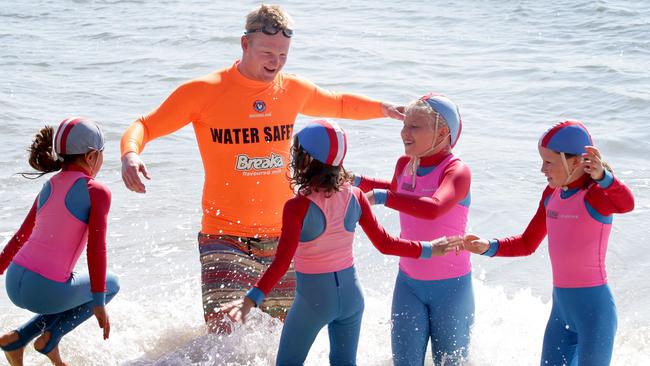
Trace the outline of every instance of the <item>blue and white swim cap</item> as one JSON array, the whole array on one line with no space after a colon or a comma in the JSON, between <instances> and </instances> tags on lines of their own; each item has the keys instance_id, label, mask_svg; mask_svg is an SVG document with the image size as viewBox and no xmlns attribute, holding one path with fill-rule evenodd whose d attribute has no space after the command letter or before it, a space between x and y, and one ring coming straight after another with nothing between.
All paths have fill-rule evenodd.
<instances>
[{"instance_id":1,"label":"blue and white swim cap","mask_svg":"<svg viewBox=\"0 0 650 366\"><path fill-rule=\"evenodd\" d=\"M451 147L453 148L457 142L461 133L462 127L462 119L457 105L444 95L430 93L420 98L420 99L428 104L431 108L442 116L449 127L450 133Z\"/></svg>"},{"instance_id":2,"label":"blue and white swim cap","mask_svg":"<svg viewBox=\"0 0 650 366\"><path fill-rule=\"evenodd\" d=\"M347 149L347 144L345 132L337 123L324 120L314 120L301 130L297 135L298 143L315 159L325 164L333 166L338 166L342 165Z\"/></svg>"},{"instance_id":3,"label":"blue and white swim cap","mask_svg":"<svg viewBox=\"0 0 650 366\"><path fill-rule=\"evenodd\" d=\"M575 155L580 155L586 152L585 146L593 146L593 141L586 127L582 122L569 120L556 124L544 133L540 139L539 145L559 153L567 153Z\"/></svg>"}]
</instances>

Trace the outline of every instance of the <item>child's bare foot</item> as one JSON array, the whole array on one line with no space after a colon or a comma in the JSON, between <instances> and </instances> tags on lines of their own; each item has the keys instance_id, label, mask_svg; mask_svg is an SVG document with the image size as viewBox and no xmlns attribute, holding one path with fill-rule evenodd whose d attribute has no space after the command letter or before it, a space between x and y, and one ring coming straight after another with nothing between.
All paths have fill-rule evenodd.
<instances>
[{"instance_id":1,"label":"child's bare foot","mask_svg":"<svg viewBox=\"0 0 650 366\"><path fill-rule=\"evenodd\" d=\"M51 337L50 331L45 331L34 343L34 348L39 352L45 348ZM59 350L57 345L57 347L55 347L46 355L55 366L67 366L62 360L60 356Z\"/></svg>"},{"instance_id":2,"label":"child's bare foot","mask_svg":"<svg viewBox=\"0 0 650 366\"><path fill-rule=\"evenodd\" d=\"M23 361L24 347L10 351L4 351L6 357L8 361L11 366L23 366ZM20 337L17 331L12 331L1 336L0 337L0 345L5 346L14 342L18 341Z\"/></svg>"}]
</instances>

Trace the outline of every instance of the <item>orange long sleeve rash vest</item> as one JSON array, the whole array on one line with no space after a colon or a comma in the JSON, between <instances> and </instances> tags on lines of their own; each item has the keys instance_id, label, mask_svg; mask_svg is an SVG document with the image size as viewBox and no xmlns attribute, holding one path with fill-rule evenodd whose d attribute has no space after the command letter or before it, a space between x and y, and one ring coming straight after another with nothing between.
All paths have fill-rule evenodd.
<instances>
[{"instance_id":1,"label":"orange long sleeve rash vest","mask_svg":"<svg viewBox=\"0 0 650 366\"><path fill-rule=\"evenodd\" d=\"M246 78L237 70L238 60L232 66L189 81L179 86L157 109L135 121L121 137L121 156L129 152L141 153L149 141L172 133L192 122L202 160L205 176L202 198L202 232L206 234L220 234L249 237L278 237L281 231L281 219L284 202L293 195L286 178L290 159L289 154L295 120L298 114L313 116L354 119L368 119L382 117L381 102L358 95L334 93L320 88L307 80L291 74L279 73L272 82L261 82Z\"/></svg>"}]
</instances>

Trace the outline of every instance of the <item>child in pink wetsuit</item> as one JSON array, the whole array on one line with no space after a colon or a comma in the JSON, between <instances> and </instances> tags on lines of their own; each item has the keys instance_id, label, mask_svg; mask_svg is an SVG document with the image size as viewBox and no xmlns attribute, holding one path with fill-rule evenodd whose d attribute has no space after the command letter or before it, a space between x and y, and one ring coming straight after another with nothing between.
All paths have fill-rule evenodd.
<instances>
[{"instance_id":1,"label":"child in pink wetsuit","mask_svg":"<svg viewBox=\"0 0 650 366\"><path fill-rule=\"evenodd\" d=\"M576 365L585 366L605 366L610 364L617 325L616 305L607 282L605 259L614 214L629 212L634 208L634 198L628 187L617 179L602 160L586 127L579 121L565 121L554 126L543 134L539 142L539 151L542 162L541 172L547 177L548 184L543 193L536 213L523 234L491 241L469 234L465 239L465 248L475 253L490 256L525 256L534 253L546 235L553 274L553 305L545 332L540 366Z\"/></svg>"},{"instance_id":2,"label":"child in pink wetsuit","mask_svg":"<svg viewBox=\"0 0 650 366\"><path fill-rule=\"evenodd\" d=\"M225 309L233 320L241 320L253 306L259 306L272 288L287 270L293 258L296 272L296 297L284 324L276 361L276 365L302 365L320 329L327 325L330 338L330 365L355 365L364 302L354 265L353 246L355 226L358 222L373 244L384 254L421 258L441 255L458 249L458 236L454 245L444 238L433 243L398 239L389 236L378 223L364 194L350 183L350 177L342 166L346 150L346 136L337 124L321 120L310 124L298 133L294 140L291 165L293 172L292 182L298 189L296 196L286 202L283 214L283 226L276 257L268 269L241 301L228 305Z\"/></svg>"},{"instance_id":3,"label":"child in pink wetsuit","mask_svg":"<svg viewBox=\"0 0 650 366\"><path fill-rule=\"evenodd\" d=\"M18 232L13 236L0 255L0 274L6 273L6 288L8 296L16 306L38 314L17 329L0 337L0 345L11 365L22 365L24 348L31 340L40 335L34 345L36 350L48 356L55 365L63 365L57 346L62 337L94 314L103 330L104 340L109 337L110 325L105 306L119 290L117 278L106 272L106 227L111 198L108 188L94 179L101 168L103 161L104 135L96 122L82 118L70 118L62 121L55 133L51 127L45 127L36 136L30 150L30 165L41 172L38 176L51 172L60 171L45 183ZM84 249L87 249L89 274L74 274L73 270Z\"/></svg>"},{"instance_id":4,"label":"child in pink wetsuit","mask_svg":"<svg viewBox=\"0 0 650 366\"><path fill-rule=\"evenodd\" d=\"M408 105L401 135L406 154L397 161L392 182L358 176L355 181L363 191L368 191L372 201L399 211L401 238L412 240L428 240L443 236L464 235L469 212L471 174L467 165L452 153L452 149L460 137L462 122L458 108L448 97L430 93ZM470 338L470 330L474 320L474 299L471 275L470 252L462 251L428 259L400 258L399 271L394 288L391 314L392 326L392 348L394 365L424 365L427 343L431 344L434 365L457 365L467 358Z\"/></svg>"}]
</instances>

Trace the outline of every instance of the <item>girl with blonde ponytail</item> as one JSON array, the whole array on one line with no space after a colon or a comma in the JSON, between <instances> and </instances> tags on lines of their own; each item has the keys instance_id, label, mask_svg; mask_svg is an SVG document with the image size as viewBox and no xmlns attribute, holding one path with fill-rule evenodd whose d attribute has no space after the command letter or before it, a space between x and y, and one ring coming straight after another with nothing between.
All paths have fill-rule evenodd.
<instances>
[{"instance_id":1,"label":"girl with blonde ponytail","mask_svg":"<svg viewBox=\"0 0 650 366\"><path fill-rule=\"evenodd\" d=\"M356 176L355 182L369 197L370 202L381 204L399 211L401 238L412 240L430 240L440 237L465 234L469 208L471 175L468 166L451 152L460 135L462 123L458 108L449 98L436 94L427 94L408 105L401 135L406 153L397 162L393 178L391 182ZM392 344L394 365L423 365L427 344L431 341L434 364L457 365L467 358L471 327L474 319L474 301L469 253L464 251L426 259L401 258L393 295L392 312Z\"/></svg>"}]
</instances>

